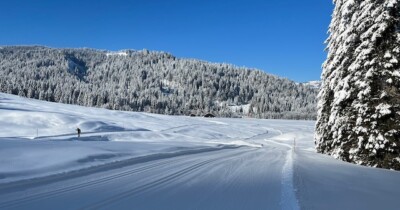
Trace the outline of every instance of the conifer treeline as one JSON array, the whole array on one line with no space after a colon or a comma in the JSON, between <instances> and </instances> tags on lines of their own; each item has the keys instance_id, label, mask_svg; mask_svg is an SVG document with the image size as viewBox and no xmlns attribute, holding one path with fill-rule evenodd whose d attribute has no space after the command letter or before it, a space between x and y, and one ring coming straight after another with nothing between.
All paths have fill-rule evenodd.
<instances>
[{"instance_id":1,"label":"conifer treeline","mask_svg":"<svg viewBox=\"0 0 400 210\"><path fill-rule=\"evenodd\" d=\"M179 59L167 53L144 50L138 51L128 50L117 52L111 52L89 49L58 49L36 46L12 46L0 48L0 91L30 98L63 103L106 108L115 110L138 111L174 115L187 115L192 114L201 115L208 113L223 117L238 117L245 116L261 118L316 119L316 95L318 90L308 86L267 74L259 70L237 67L232 65L211 63L192 59Z\"/></svg>"}]
</instances>

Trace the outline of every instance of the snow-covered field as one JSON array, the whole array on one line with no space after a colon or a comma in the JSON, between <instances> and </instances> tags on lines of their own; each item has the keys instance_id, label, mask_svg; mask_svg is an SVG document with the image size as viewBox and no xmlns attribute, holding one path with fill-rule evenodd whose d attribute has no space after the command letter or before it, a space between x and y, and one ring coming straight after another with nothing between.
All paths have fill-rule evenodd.
<instances>
[{"instance_id":1,"label":"snow-covered field","mask_svg":"<svg viewBox=\"0 0 400 210\"><path fill-rule=\"evenodd\" d=\"M304 121L205 118L168 116L140 113L113 111L38 101L0 93L0 209L186 209L373 209L400 209L400 172L364 167L342 162L315 152L313 140L314 121ZM84 133L78 139L75 131L78 126Z\"/></svg>"}]
</instances>

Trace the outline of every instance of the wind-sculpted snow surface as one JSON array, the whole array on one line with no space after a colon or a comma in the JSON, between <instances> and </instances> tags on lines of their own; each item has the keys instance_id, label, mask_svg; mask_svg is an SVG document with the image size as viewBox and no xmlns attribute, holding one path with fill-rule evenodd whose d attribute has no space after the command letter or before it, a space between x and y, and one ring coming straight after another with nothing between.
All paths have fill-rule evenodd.
<instances>
[{"instance_id":1,"label":"wind-sculpted snow surface","mask_svg":"<svg viewBox=\"0 0 400 210\"><path fill-rule=\"evenodd\" d=\"M315 152L313 141L314 121L303 121L239 119L177 117L139 113L113 111L37 101L0 93L0 126L5 129L0 129L0 209L175 209L355 209L397 209L400 204L398 197L400 193L400 172L363 167L342 162ZM83 133L79 139L75 133L76 127L80 127Z\"/></svg>"}]
</instances>

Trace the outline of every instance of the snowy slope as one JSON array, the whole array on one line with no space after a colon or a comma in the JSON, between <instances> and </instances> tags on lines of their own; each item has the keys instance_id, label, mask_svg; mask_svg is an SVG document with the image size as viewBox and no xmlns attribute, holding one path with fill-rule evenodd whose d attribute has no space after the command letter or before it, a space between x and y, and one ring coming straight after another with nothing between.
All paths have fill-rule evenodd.
<instances>
[{"instance_id":1,"label":"snowy slope","mask_svg":"<svg viewBox=\"0 0 400 210\"><path fill-rule=\"evenodd\" d=\"M320 81L311 81L302 83L304 85L309 86L316 89L320 89L322 85L322 82Z\"/></svg>"},{"instance_id":2,"label":"snowy slope","mask_svg":"<svg viewBox=\"0 0 400 210\"><path fill-rule=\"evenodd\" d=\"M314 121L304 121L206 118L168 116L140 113L112 111L31 100L0 93L0 181L0 209L397 209L400 204L398 197L400 193L400 172L363 167L338 161L328 156L315 153L313 141ZM77 126L84 132L78 139L75 132Z\"/></svg>"}]
</instances>

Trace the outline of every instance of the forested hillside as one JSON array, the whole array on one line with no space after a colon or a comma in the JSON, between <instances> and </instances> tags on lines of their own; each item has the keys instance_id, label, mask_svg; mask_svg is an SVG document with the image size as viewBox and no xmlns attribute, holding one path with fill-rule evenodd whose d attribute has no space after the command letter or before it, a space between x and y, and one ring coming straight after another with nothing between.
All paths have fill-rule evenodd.
<instances>
[{"instance_id":1,"label":"forested hillside","mask_svg":"<svg viewBox=\"0 0 400 210\"><path fill-rule=\"evenodd\" d=\"M114 52L90 49L58 49L36 46L12 46L0 48L0 91L31 98L63 103L106 108L118 110L137 111L174 115L202 115L209 113L223 117L238 117L245 116L261 118L316 119L316 97L318 89L265 73L259 70L239 67L228 64L211 63L192 59L179 59L168 53L143 50L139 51L129 50Z\"/></svg>"}]
</instances>

